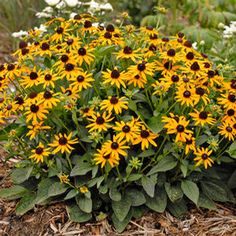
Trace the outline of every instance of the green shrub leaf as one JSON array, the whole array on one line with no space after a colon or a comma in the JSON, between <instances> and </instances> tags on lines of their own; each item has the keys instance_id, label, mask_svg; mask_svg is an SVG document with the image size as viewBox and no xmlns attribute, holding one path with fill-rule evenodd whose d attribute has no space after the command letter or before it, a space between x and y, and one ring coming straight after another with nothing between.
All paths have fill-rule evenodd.
<instances>
[{"instance_id":1,"label":"green shrub leaf","mask_svg":"<svg viewBox=\"0 0 236 236\"><path fill-rule=\"evenodd\" d=\"M139 206L145 204L146 200L144 194L140 191L136 189L127 188L126 191L126 195L128 199L129 197L132 206Z\"/></svg>"},{"instance_id":2,"label":"green shrub leaf","mask_svg":"<svg viewBox=\"0 0 236 236\"><path fill-rule=\"evenodd\" d=\"M167 156L165 157L161 160L159 161L157 165L154 166L147 174L147 176L152 175L158 172L163 172L173 169L177 164L177 160L172 156Z\"/></svg>"},{"instance_id":3,"label":"green shrub leaf","mask_svg":"<svg viewBox=\"0 0 236 236\"><path fill-rule=\"evenodd\" d=\"M181 189L182 189L184 194L192 201L197 205L199 197L199 190L198 186L194 182L187 180L183 180L181 183Z\"/></svg>"},{"instance_id":4,"label":"green shrub leaf","mask_svg":"<svg viewBox=\"0 0 236 236\"><path fill-rule=\"evenodd\" d=\"M25 188L19 185L15 185L9 188L6 188L0 189L0 198L5 198L11 200L16 199L22 197L22 195L24 195L28 190Z\"/></svg>"},{"instance_id":5,"label":"green shrub leaf","mask_svg":"<svg viewBox=\"0 0 236 236\"><path fill-rule=\"evenodd\" d=\"M173 201L173 203L179 201L181 198L182 200L183 194L183 193L180 186L178 185L172 185L169 183L165 183L165 189L168 196L172 203Z\"/></svg>"},{"instance_id":6,"label":"green shrub leaf","mask_svg":"<svg viewBox=\"0 0 236 236\"><path fill-rule=\"evenodd\" d=\"M130 202L129 198L122 196L122 199L119 201L112 201L112 208L114 212L114 213L118 220L122 222L126 218L131 206L131 202Z\"/></svg>"},{"instance_id":7,"label":"green shrub leaf","mask_svg":"<svg viewBox=\"0 0 236 236\"><path fill-rule=\"evenodd\" d=\"M59 182L57 182L53 184L49 187L48 192L48 196L50 197L59 195L64 193L68 188L69 187L64 184Z\"/></svg>"},{"instance_id":8,"label":"green shrub leaf","mask_svg":"<svg viewBox=\"0 0 236 236\"><path fill-rule=\"evenodd\" d=\"M93 167L90 163L86 162L81 162L72 169L70 176L79 176L87 174L87 173L93 169Z\"/></svg>"},{"instance_id":9,"label":"green shrub leaf","mask_svg":"<svg viewBox=\"0 0 236 236\"><path fill-rule=\"evenodd\" d=\"M36 204L39 204L46 200L49 196L48 192L54 181L53 180L49 178L46 178L42 180L41 181L38 185L38 188L36 196Z\"/></svg>"},{"instance_id":10,"label":"green shrub leaf","mask_svg":"<svg viewBox=\"0 0 236 236\"><path fill-rule=\"evenodd\" d=\"M80 223L85 222L91 219L93 214L89 213L82 212L78 206L74 204L75 205L67 206L67 212L71 221Z\"/></svg>"},{"instance_id":11,"label":"green shrub leaf","mask_svg":"<svg viewBox=\"0 0 236 236\"><path fill-rule=\"evenodd\" d=\"M216 206L214 202L204 194L200 194L198 201L198 204L196 204L200 207L205 208L211 210L216 210Z\"/></svg>"},{"instance_id":12,"label":"green shrub leaf","mask_svg":"<svg viewBox=\"0 0 236 236\"><path fill-rule=\"evenodd\" d=\"M18 215L22 215L26 213L27 211L32 210L35 205L35 195L36 197L35 193L28 193L28 194L21 198L21 199L17 205L16 208L16 214Z\"/></svg>"},{"instance_id":13,"label":"green shrub leaf","mask_svg":"<svg viewBox=\"0 0 236 236\"><path fill-rule=\"evenodd\" d=\"M84 196L80 196L77 201L80 209L84 212L87 213L91 213L92 211L92 201L91 199Z\"/></svg>"},{"instance_id":14,"label":"green shrub leaf","mask_svg":"<svg viewBox=\"0 0 236 236\"><path fill-rule=\"evenodd\" d=\"M145 176L143 176L141 180L142 185L145 191L150 197L154 197L155 187L156 183L149 177Z\"/></svg>"},{"instance_id":15,"label":"green shrub leaf","mask_svg":"<svg viewBox=\"0 0 236 236\"><path fill-rule=\"evenodd\" d=\"M132 210L130 210L126 216L121 222L116 215L117 214L113 214L112 217L112 221L115 227L117 232L120 233L122 233L125 229L132 217Z\"/></svg>"},{"instance_id":16,"label":"green shrub leaf","mask_svg":"<svg viewBox=\"0 0 236 236\"><path fill-rule=\"evenodd\" d=\"M14 170L13 171L11 175L11 177L14 183L17 184L23 183L25 181L29 178L31 173L33 169L33 166L29 166L31 167L19 168L18 168Z\"/></svg>"}]
</instances>

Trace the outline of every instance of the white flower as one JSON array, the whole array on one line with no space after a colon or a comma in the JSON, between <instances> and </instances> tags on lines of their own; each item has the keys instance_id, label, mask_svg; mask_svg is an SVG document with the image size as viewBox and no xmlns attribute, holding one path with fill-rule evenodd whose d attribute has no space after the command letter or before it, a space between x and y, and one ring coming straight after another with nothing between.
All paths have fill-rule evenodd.
<instances>
[{"instance_id":1,"label":"white flower","mask_svg":"<svg viewBox=\"0 0 236 236\"><path fill-rule=\"evenodd\" d=\"M70 19L74 19L74 17L79 13L75 13L73 11L70 15Z\"/></svg>"},{"instance_id":2,"label":"white flower","mask_svg":"<svg viewBox=\"0 0 236 236\"><path fill-rule=\"evenodd\" d=\"M192 47L196 50L197 50L197 42L193 42L195 43L192 43Z\"/></svg>"},{"instance_id":3,"label":"white flower","mask_svg":"<svg viewBox=\"0 0 236 236\"><path fill-rule=\"evenodd\" d=\"M41 18L50 18L52 15L45 12L37 12L36 15L36 17Z\"/></svg>"},{"instance_id":4,"label":"white flower","mask_svg":"<svg viewBox=\"0 0 236 236\"><path fill-rule=\"evenodd\" d=\"M107 4L102 4L100 5L100 9L105 10L109 10L113 11L113 7L112 6L110 3L105 3Z\"/></svg>"},{"instance_id":5,"label":"white flower","mask_svg":"<svg viewBox=\"0 0 236 236\"><path fill-rule=\"evenodd\" d=\"M56 5L56 8L59 9L65 8L66 6L65 2L61 1L60 3Z\"/></svg>"},{"instance_id":6,"label":"white flower","mask_svg":"<svg viewBox=\"0 0 236 236\"><path fill-rule=\"evenodd\" d=\"M12 33L12 37L16 38L20 38L29 34L27 33L29 32L20 30L19 32L14 32Z\"/></svg>"},{"instance_id":7,"label":"white flower","mask_svg":"<svg viewBox=\"0 0 236 236\"><path fill-rule=\"evenodd\" d=\"M205 45L205 41L203 40L201 40L199 44L201 45Z\"/></svg>"},{"instance_id":8,"label":"white flower","mask_svg":"<svg viewBox=\"0 0 236 236\"><path fill-rule=\"evenodd\" d=\"M60 1L61 0L44 0L49 6L53 6L57 5Z\"/></svg>"},{"instance_id":9,"label":"white flower","mask_svg":"<svg viewBox=\"0 0 236 236\"><path fill-rule=\"evenodd\" d=\"M43 32L47 32L47 29L45 25L41 24L39 28L38 27L34 27L34 30L38 30L42 32L43 34Z\"/></svg>"},{"instance_id":10,"label":"white flower","mask_svg":"<svg viewBox=\"0 0 236 236\"><path fill-rule=\"evenodd\" d=\"M67 5L67 6L72 7L74 7L78 5L79 3L79 1L77 0L64 0Z\"/></svg>"},{"instance_id":11,"label":"white flower","mask_svg":"<svg viewBox=\"0 0 236 236\"><path fill-rule=\"evenodd\" d=\"M45 8L44 7L43 12L49 13L53 13L53 8L49 6Z\"/></svg>"}]
</instances>

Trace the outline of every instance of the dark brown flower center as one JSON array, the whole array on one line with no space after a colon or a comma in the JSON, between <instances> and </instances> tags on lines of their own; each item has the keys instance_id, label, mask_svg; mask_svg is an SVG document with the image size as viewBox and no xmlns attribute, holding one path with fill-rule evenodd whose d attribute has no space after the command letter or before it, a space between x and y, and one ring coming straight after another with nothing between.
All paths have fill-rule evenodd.
<instances>
[{"instance_id":1,"label":"dark brown flower center","mask_svg":"<svg viewBox=\"0 0 236 236\"><path fill-rule=\"evenodd\" d=\"M196 94L202 96L205 94L205 90L203 88L199 87L197 88L196 89Z\"/></svg>"},{"instance_id":2,"label":"dark brown flower center","mask_svg":"<svg viewBox=\"0 0 236 236\"><path fill-rule=\"evenodd\" d=\"M146 26L146 29L152 31L154 28L151 26Z\"/></svg>"},{"instance_id":3,"label":"dark brown flower center","mask_svg":"<svg viewBox=\"0 0 236 236\"><path fill-rule=\"evenodd\" d=\"M97 116L96 123L96 124L101 125L105 123L105 121L103 117L99 116L98 118Z\"/></svg>"},{"instance_id":4,"label":"dark brown flower center","mask_svg":"<svg viewBox=\"0 0 236 236\"><path fill-rule=\"evenodd\" d=\"M25 48L21 49L21 54L24 55L28 54L29 53L29 49Z\"/></svg>"},{"instance_id":5,"label":"dark brown flower center","mask_svg":"<svg viewBox=\"0 0 236 236\"><path fill-rule=\"evenodd\" d=\"M171 70L172 68L172 63L169 61L164 63L164 68L167 70Z\"/></svg>"},{"instance_id":6,"label":"dark brown flower center","mask_svg":"<svg viewBox=\"0 0 236 236\"><path fill-rule=\"evenodd\" d=\"M116 96L112 96L110 100L110 103L114 105L118 103L119 101L117 97Z\"/></svg>"},{"instance_id":7,"label":"dark brown flower center","mask_svg":"<svg viewBox=\"0 0 236 236\"><path fill-rule=\"evenodd\" d=\"M236 101L236 99L235 95L231 94L228 96L228 100L233 103Z\"/></svg>"},{"instance_id":8,"label":"dark brown flower center","mask_svg":"<svg viewBox=\"0 0 236 236\"><path fill-rule=\"evenodd\" d=\"M194 53L193 52L189 52L186 54L186 58L189 60L193 60L194 58Z\"/></svg>"},{"instance_id":9,"label":"dark brown flower center","mask_svg":"<svg viewBox=\"0 0 236 236\"><path fill-rule=\"evenodd\" d=\"M39 147L40 148L36 148L35 153L39 155L43 153L43 148Z\"/></svg>"},{"instance_id":10,"label":"dark brown flower center","mask_svg":"<svg viewBox=\"0 0 236 236\"><path fill-rule=\"evenodd\" d=\"M236 113L235 112L233 109L229 109L227 112L228 117L229 116L232 116Z\"/></svg>"},{"instance_id":11,"label":"dark brown flower center","mask_svg":"<svg viewBox=\"0 0 236 236\"><path fill-rule=\"evenodd\" d=\"M139 75L135 75L134 78L138 80L139 78L140 80L140 76Z\"/></svg>"},{"instance_id":12,"label":"dark brown flower center","mask_svg":"<svg viewBox=\"0 0 236 236\"><path fill-rule=\"evenodd\" d=\"M157 34L153 34L148 37L152 40L154 40L158 38Z\"/></svg>"},{"instance_id":13,"label":"dark brown flower center","mask_svg":"<svg viewBox=\"0 0 236 236\"><path fill-rule=\"evenodd\" d=\"M149 50L154 52L155 50L156 52L157 48L155 45L151 44L149 47Z\"/></svg>"},{"instance_id":14,"label":"dark brown flower center","mask_svg":"<svg viewBox=\"0 0 236 236\"><path fill-rule=\"evenodd\" d=\"M103 158L106 160L110 159L110 154L106 155L103 155Z\"/></svg>"},{"instance_id":15,"label":"dark brown flower center","mask_svg":"<svg viewBox=\"0 0 236 236\"><path fill-rule=\"evenodd\" d=\"M105 32L104 37L104 38L109 39L113 38L112 37L112 34L109 32Z\"/></svg>"},{"instance_id":16,"label":"dark brown flower center","mask_svg":"<svg viewBox=\"0 0 236 236\"><path fill-rule=\"evenodd\" d=\"M0 99L0 103L3 103L5 99L1 97Z\"/></svg>"},{"instance_id":17,"label":"dark brown flower center","mask_svg":"<svg viewBox=\"0 0 236 236\"><path fill-rule=\"evenodd\" d=\"M46 74L44 78L46 81L50 81L52 78L52 76L50 74Z\"/></svg>"},{"instance_id":18,"label":"dark brown flower center","mask_svg":"<svg viewBox=\"0 0 236 236\"><path fill-rule=\"evenodd\" d=\"M56 30L57 34L62 34L64 30L62 27L58 27Z\"/></svg>"},{"instance_id":19,"label":"dark brown flower center","mask_svg":"<svg viewBox=\"0 0 236 236\"><path fill-rule=\"evenodd\" d=\"M20 41L19 44L19 48L22 49L26 47L27 47L27 42L23 41Z\"/></svg>"},{"instance_id":20,"label":"dark brown flower center","mask_svg":"<svg viewBox=\"0 0 236 236\"><path fill-rule=\"evenodd\" d=\"M179 38L183 38L184 37L184 33L180 32L179 31L178 36Z\"/></svg>"},{"instance_id":21,"label":"dark brown flower center","mask_svg":"<svg viewBox=\"0 0 236 236\"><path fill-rule=\"evenodd\" d=\"M48 50L49 50L50 46L49 44L44 42L43 44L42 42L41 48L43 51Z\"/></svg>"},{"instance_id":22,"label":"dark brown flower center","mask_svg":"<svg viewBox=\"0 0 236 236\"><path fill-rule=\"evenodd\" d=\"M132 54L132 50L129 46L125 46L123 50L123 53L126 54Z\"/></svg>"},{"instance_id":23,"label":"dark brown flower center","mask_svg":"<svg viewBox=\"0 0 236 236\"><path fill-rule=\"evenodd\" d=\"M74 41L73 39L68 39L67 41L67 45L72 45Z\"/></svg>"},{"instance_id":24,"label":"dark brown flower center","mask_svg":"<svg viewBox=\"0 0 236 236\"><path fill-rule=\"evenodd\" d=\"M176 131L180 133L184 132L185 128L183 125L178 125L176 129L178 130Z\"/></svg>"},{"instance_id":25,"label":"dark brown flower center","mask_svg":"<svg viewBox=\"0 0 236 236\"><path fill-rule=\"evenodd\" d=\"M183 82L188 83L189 82L189 78L185 77L183 78Z\"/></svg>"},{"instance_id":26,"label":"dark brown flower center","mask_svg":"<svg viewBox=\"0 0 236 236\"><path fill-rule=\"evenodd\" d=\"M0 71L3 71L5 68L3 64L0 64Z\"/></svg>"},{"instance_id":27,"label":"dark brown flower center","mask_svg":"<svg viewBox=\"0 0 236 236\"><path fill-rule=\"evenodd\" d=\"M149 137L150 134L149 131L145 130L142 130L140 135L142 138L146 138Z\"/></svg>"},{"instance_id":28,"label":"dark brown flower center","mask_svg":"<svg viewBox=\"0 0 236 236\"><path fill-rule=\"evenodd\" d=\"M45 99L49 99L52 98L52 95L50 91L45 91L44 96Z\"/></svg>"},{"instance_id":29,"label":"dark brown flower center","mask_svg":"<svg viewBox=\"0 0 236 236\"><path fill-rule=\"evenodd\" d=\"M110 32L114 32L115 30L114 26L112 24L108 24L106 28L106 31Z\"/></svg>"},{"instance_id":30,"label":"dark brown flower center","mask_svg":"<svg viewBox=\"0 0 236 236\"><path fill-rule=\"evenodd\" d=\"M130 131L130 127L128 125L124 125L122 129L123 132L125 133L129 133Z\"/></svg>"},{"instance_id":31,"label":"dark brown flower center","mask_svg":"<svg viewBox=\"0 0 236 236\"><path fill-rule=\"evenodd\" d=\"M65 92L65 95L66 93L68 97L69 96L72 94L72 91L69 89L68 88Z\"/></svg>"},{"instance_id":32,"label":"dark brown flower center","mask_svg":"<svg viewBox=\"0 0 236 236\"><path fill-rule=\"evenodd\" d=\"M78 52L79 55L82 56L86 55L86 49L82 47L82 48L79 49Z\"/></svg>"},{"instance_id":33,"label":"dark brown flower center","mask_svg":"<svg viewBox=\"0 0 236 236\"><path fill-rule=\"evenodd\" d=\"M215 75L215 71L211 70L210 70L206 73L208 74L208 78L213 78Z\"/></svg>"},{"instance_id":34,"label":"dark brown flower center","mask_svg":"<svg viewBox=\"0 0 236 236\"><path fill-rule=\"evenodd\" d=\"M192 47L192 45L191 41L187 40L184 42L184 46L190 48Z\"/></svg>"},{"instance_id":35,"label":"dark brown flower center","mask_svg":"<svg viewBox=\"0 0 236 236\"><path fill-rule=\"evenodd\" d=\"M164 42L169 42L169 38L167 37L163 37L162 40Z\"/></svg>"},{"instance_id":36,"label":"dark brown flower center","mask_svg":"<svg viewBox=\"0 0 236 236\"><path fill-rule=\"evenodd\" d=\"M61 57L61 61L65 63L66 62L70 59L69 58L67 55L62 55Z\"/></svg>"},{"instance_id":37,"label":"dark brown flower center","mask_svg":"<svg viewBox=\"0 0 236 236\"><path fill-rule=\"evenodd\" d=\"M204 111L203 111L199 113L199 118L204 120L208 118L208 113Z\"/></svg>"},{"instance_id":38,"label":"dark brown flower center","mask_svg":"<svg viewBox=\"0 0 236 236\"><path fill-rule=\"evenodd\" d=\"M116 142L112 142L111 147L111 148L116 150L117 149L119 148L119 144Z\"/></svg>"},{"instance_id":39,"label":"dark brown flower center","mask_svg":"<svg viewBox=\"0 0 236 236\"><path fill-rule=\"evenodd\" d=\"M143 71L147 68L146 67L145 63L141 63L139 64L138 64L137 68L139 71Z\"/></svg>"},{"instance_id":40,"label":"dark brown flower center","mask_svg":"<svg viewBox=\"0 0 236 236\"><path fill-rule=\"evenodd\" d=\"M208 157L208 155L204 153L205 154L201 154L203 155L201 156L203 160L206 160Z\"/></svg>"},{"instance_id":41,"label":"dark brown flower center","mask_svg":"<svg viewBox=\"0 0 236 236\"><path fill-rule=\"evenodd\" d=\"M7 110L11 110L13 107L13 106L9 104L6 108Z\"/></svg>"},{"instance_id":42,"label":"dark brown flower center","mask_svg":"<svg viewBox=\"0 0 236 236\"><path fill-rule=\"evenodd\" d=\"M38 74L35 72L31 72L29 76L31 80L36 80L38 78Z\"/></svg>"},{"instance_id":43,"label":"dark brown flower center","mask_svg":"<svg viewBox=\"0 0 236 236\"><path fill-rule=\"evenodd\" d=\"M232 89L236 89L236 81L234 81L236 80L232 81L230 85Z\"/></svg>"},{"instance_id":44,"label":"dark brown flower center","mask_svg":"<svg viewBox=\"0 0 236 236\"><path fill-rule=\"evenodd\" d=\"M189 98L191 96L191 92L187 90L185 91L184 91L183 95L185 98Z\"/></svg>"},{"instance_id":45,"label":"dark brown flower center","mask_svg":"<svg viewBox=\"0 0 236 236\"><path fill-rule=\"evenodd\" d=\"M176 55L176 51L174 49L170 49L167 51L167 55L171 57L174 57Z\"/></svg>"},{"instance_id":46,"label":"dark brown flower center","mask_svg":"<svg viewBox=\"0 0 236 236\"><path fill-rule=\"evenodd\" d=\"M233 130L230 126L227 126L226 129L226 131L231 133Z\"/></svg>"},{"instance_id":47,"label":"dark brown flower center","mask_svg":"<svg viewBox=\"0 0 236 236\"><path fill-rule=\"evenodd\" d=\"M74 17L75 20L81 20L82 19L80 15L78 14L77 13Z\"/></svg>"},{"instance_id":48,"label":"dark brown flower center","mask_svg":"<svg viewBox=\"0 0 236 236\"><path fill-rule=\"evenodd\" d=\"M30 107L31 112L36 113L39 111L39 106L38 106L34 104L33 103Z\"/></svg>"},{"instance_id":49,"label":"dark brown flower center","mask_svg":"<svg viewBox=\"0 0 236 236\"><path fill-rule=\"evenodd\" d=\"M200 66L199 66L198 62L194 62L191 66L191 68L190 66L191 70L196 71L200 70Z\"/></svg>"},{"instance_id":50,"label":"dark brown flower center","mask_svg":"<svg viewBox=\"0 0 236 236\"><path fill-rule=\"evenodd\" d=\"M68 141L64 136L60 138L58 142L59 142L60 145L66 145Z\"/></svg>"},{"instance_id":51,"label":"dark brown flower center","mask_svg":"<svg viewBox=\"0 0 236 236\"><path fill-rule=\"evenodd\" d=\"M15 69L15 65L14 64L10 64L7 66L7 70L10 71L14 70Z\"/></svg>"},{"instance_id":52,"label":"dark brown flower center","mask_svg":"<svg viewBox=\"0 0 236 236\"><path fill-rule=\"evenodd\" d=\"M37 92L32 92L29 94L29 98L33 99L33 98L37 97L38 93L37 95Z\"/></svg>"},{"instance_id":53,"label":"dark brown flower center","mask_svg":"<svg viewBox=\"0 0 236 236\"><path fill-rule=\"evenodd\" d=\"M74 70L74 66L75 67L73 64L69 63L68 62L65 66L65 70L69 72Z\"/></svg>"},{"instance_id":54,"label":"dark brown flower center","mask_svg":"<svg viewBox=\"0 0 236 236\"><path fill-rule=\"evenodd\" d=\"M87 20L84 22L84 28L88 28L92 27L92 22Z\"/></svg>"},{"instance_id":55,"label":"dark brown flower center","mask_svg":"<svg viewBox=\"0 0 236 236\"><path fill-rule=\"evenodd\" d=\"M16 104L21 105L24 103L24 99L20 96L18 96L15 98Z\"/></svg>"},{"instance_id":56,"label":"dark brown flower center","mask_svg":"<svg viewBox=\"0 0 236 236\"><path fill-rule=\"evenodd\" d=\"M191 139L186 139L186 143L187 145L191 145L193 142L193 140Z\"/></svg>"},{"instance_id":57,"label":"dark brown flower center","mask_svg":"<svg viewBox=\"0 0 236 236\"><path fill-rule=\"evenodd\" d=\"M178 82L179 80L179 76L177 75L172 75L171 79L173 83L174 82Z\"/></svg>"},{"instance_id":58,"label":"dark brown flower center","mask_svg":"<svg viewBox=\"0 0 236 236\"><path fill-rule=\"evenodd\" d=\"M85 80L84 76L80 75L77 77L77 82L81 83Z\"/></svg>"},{"instance_id":59,"label":"dark brown flower center","mask_svg":"<svg viewBox=\"0 0 236 236\"><path fill-rule=\"evenodd\" d=\"M118 70L117 71L116 69L111 72L111 76L114 80L115 79L119 78L120 74Z\"/></svg>"}]
</instances>

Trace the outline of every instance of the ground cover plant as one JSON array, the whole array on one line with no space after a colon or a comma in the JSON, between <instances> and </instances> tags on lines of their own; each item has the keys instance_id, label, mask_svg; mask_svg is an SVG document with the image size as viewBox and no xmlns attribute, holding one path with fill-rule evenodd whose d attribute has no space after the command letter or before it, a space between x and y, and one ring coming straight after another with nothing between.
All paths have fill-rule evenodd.
<instances>
[{"instance_id":1,"label":"ground cover plant","mask_svg":"<svg viewBox=\"0 0 236 236\"><path fill-rule=\"evenodd\" d=\"M10 158L16 155L19 160L11 175L14 186L0 191L0 197L12 199L20 198L16 211L17 215L22 215L36 206L64 200L68 205L68 213L72 221L82 222L110 217L118 232L122 232L132 217L139 217L149 209L162 213L167 209L177 217L187 211L189 202L204 208L215 209L214 201L236 202L230 188L235 188L235 173L231 176L227 183L217 175L217 170L221 169L225 176L235 167L236 147L234 141L236 132L235 111L235 98L236 79L223 77L223 72L217 69L205 54L197 52L182 32L170 37L162 37L155 27L142 27L138 29L131 25L117 27L111 24L101 26L91 14L80 14L69 20L62 18L53 18L45 24L46 30L32 30L19 44L19 48L14 54L19 59L14 63L0 65L0 105L1 139Z\"/></svg>"}]
</instances>

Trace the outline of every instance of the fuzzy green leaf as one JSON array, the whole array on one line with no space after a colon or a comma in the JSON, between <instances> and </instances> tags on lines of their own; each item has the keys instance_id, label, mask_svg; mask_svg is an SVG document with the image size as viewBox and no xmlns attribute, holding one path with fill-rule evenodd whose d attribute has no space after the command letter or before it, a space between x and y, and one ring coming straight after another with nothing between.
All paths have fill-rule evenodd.
<instances>
[{"instance_id":1,"label":"fuzzy green leaf","mask_svg":"<svg viewBox=\"0 0 236 236\"><path fill-rule=\"evenodd\" d=\"M79 190L73 189L72 190L71 189L65 197L64 200L67 200L72 198L78 195L79 192L77 191Z\"/></svg>"},{"instance_id":2,"label":"fuzzy green leaf","mask_svg":"<svg viewBox=\"0 0 236 236\"><path fill-rule=\"evenodd\" d=\"M204 194L200 194L198 201L198 206L204 208L211 210L216 210L216 206L214 202L215 201L213 201Z\"/></svg>"},{"instance_id":3,"label":"fuzzy green leaf","mask_svg":"<svg viewBox=\"0 0 236 236\"><path fill-rule=\"evenodd\" d=\"M122 196L122 199L119 201L112 201L112 208L114 212L114 213L118 220L122 222L126 218L131 206L131 204L130 200L126 197Z\"/></svg>"},{"instance_id":4,"label":"fuzzy green leaf","mask_svg":"<svg viewBox=\"0 0 236 236\"><path fill-rule=\"evenodd\" d=\"M122 233L125 229L132 217L132 210L130 210L126 216L121 222L116 215L117 214L113 214L112 217L112 221L115 227L117 232L120 233Z\"/></svg>"},{"instance_id":5,"label":"fuzzy green leaf","mask_svg":"<svg viewBox=\"0 0 236 236\"><path fill-rule=\"evenodd\" d=\"M52 184L48 190L48 196L50 197L59 195L64 193L68 188L69 187L64 184L59 182L55 182L57 183Z\"/></svg>"},{"instance_id":6,"label":"fuzzy green leaf","mask_svg":"<svg viewBox=\"0 0 236 236\"><path fill-rule=\"evenodd\" d=\"M140 191L136 189L135 189L130 188L126 189L126 195L130 200L132 206L140 206L144 204L145 204L146 200L144 194Z\"/></svg>"},{"instance_id":7,"label":"fuzzy green leaf","mask_svg":"<svg viewBox=\"0 0 236 236\"><path fill-rule=\"evenodd\" d=\"M154 197L155 187L156 183L153 181L154 180L146 176L143 176L141 180L142 185L145 191L150 197Z\"/></svg>"},{"instance_id":8,"label":"fuzzy green leaf","mask_svg":"<svg viewBox=\"0 0 236 236\"><path fill-rule=\"evenodd\" d=\"M91 213L92 211L92 201L91 199L84 196L80 196L77 201L80 209L84 212L87 213Z\"/></svg>"},{"instance_id":9,"label":"fuzzy green leaf","mask_svg":"<svg viewBox=\"0 0 236 236\"><path fill-rule=\"evenodd\" d=\"M36 204L40 204L41 203L47 199L49 197L48 192L54 181L53 180L49 178L46 178L42 180L41 181L38 185L38 188L36 196Z\"/></svg>"},{"instance_id":10,"label":"fuzzy green leaf","mask_svg":"<svg viewBox=\"0 0 236 236\"><path fill-rule=\"evenodd\" d=\"M6 188L0 189L0 198L3 198L11 200L19 198L27 192L27 189L19 185L15 185L9 188Z\"/></svg>"},{"instance_id":11,"label":"fuzzy green leaf","mask_svg":"<svg viewBox=\"0 0 236 236\"><path fill-rule=\"evenodd\" d=\"M181 188L186 196L197 205L199 197L199 190L198 186L194 182L187 180L183 180L181 183Z\"/></svg>"},{"instance_id":12,"label":"fuzzy green leaf","mask_svg":"<svg viewBox=\"0 0 236 236\"><path fill-rule=\"evenodd\" d=\"M18 215L22 215L26 213L28 211L32 209L35 205L35 193L30 193L28 194L21 198L21 199L17 205L16 208L16 214Z\"/></svg>"},{"instance_id":13,"label":"fuzzy green leaf","mask_svg":"<svg viewBox=\"0 0 236 236\"><path fill-rule=\"evenodd\" d=\"M172 203L173 201L173 203L179 201L181 198L182 200L183 194L183 193L180 186L178 185L172 185L169 183L165 183L165 189L168 196Z\"/></svg>"},{"instance_id":14,"label":"fuzzy green leaf","mask_svg":"<svg viewBox=\"0 0 236 236\"><path fill-rule=\"evenodd\" d=\"M150 128L153 133L157 134L161 132L164 126L165 125L161 122L162 118L162 114L156 117L152 117L148 120L147 124L149 128Z\"/></svg>"},{"instance_id":15,"label":"fuzzy green leaf","mask_svg":"<svg viewBox=\"0 0 236 236\"><path fill-rule=\"evenodd\" d=\"M81 222L86 222L92 218L92 217L91 213L86 213L81 211L80 208L76 205L70 205L72 206L67 206L67 212L71 221L76 222L83 223Z\"/></svg>"},{"instance_id":16,"label":"fuzzy green leaf","mask_svg":"<svg viewBox=\"0 0 236 236\"><path fill-rule=\"evenodd\" d=\"M17 184L23 183L25 181L29 178L31 173L33 169L33 166L29 166L31 167L20 168L13 170L12 175L11 173L11 177L14 183Z\"/></svg>"},{"instance_id":17,"label":"fuzzy green leaf","mask_svg":"<svg viewBox=\"0 0 236 236\"><path fill-rule=\"evenodd\" d=\"M87 174L87 173L93 169L93 167L90 163L86 162L81 162L72 169L70 176L79 176Z\"/></svg>"}]
</instances>

